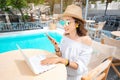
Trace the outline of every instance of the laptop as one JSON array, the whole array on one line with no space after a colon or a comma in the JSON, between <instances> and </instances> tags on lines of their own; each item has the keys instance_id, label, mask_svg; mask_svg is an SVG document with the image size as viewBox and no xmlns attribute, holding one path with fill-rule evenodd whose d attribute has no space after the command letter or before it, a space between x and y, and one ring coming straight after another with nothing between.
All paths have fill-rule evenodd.
<instances>
[{"instance_id":1,"label":"laptop","mask_svg":"<svg viewBox=\"0 0 120 80\"><path fill-rule=\"evenodd\" d=\"M23 57L24 57L25 61L31 69L33 72L33 73L38 74L40 74L49 70L55 68L56 65L55 64L47 65L42 65L41 66L40 61L46 58L46 56L44 55L36 55L29 58L27 57L18 44L16 44L16 45Z\"/></svg>"}]
</instances>

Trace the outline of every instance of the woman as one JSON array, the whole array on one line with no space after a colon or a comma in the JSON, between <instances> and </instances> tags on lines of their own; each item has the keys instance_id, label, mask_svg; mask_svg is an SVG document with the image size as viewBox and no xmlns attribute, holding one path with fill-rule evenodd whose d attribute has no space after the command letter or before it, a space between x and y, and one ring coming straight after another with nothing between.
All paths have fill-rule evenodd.
<instances>
[{"instance_id":1,"label":"woman","mask_svg":"<svg viewBox=\"0 0 120 80\"><path fill-rule=\"evenodd\" d=\"M84 27L85 22L82 17L82 12L81 8L75 5L69 5L66 9L64 13L63 14L62 23L64 26L65 34L60 44L60 48L59 48L57 43L53 39L49 37L49 38L52 42L54 44L56 53L59 57L54 57L48 58L42 61L42 62L43 65L47 64L60 63L65 64L67 68L67 76L68 74L67 80L80 80L82 75L86 73L87 71L87 65L89 62L92 50L91 45L92 41L91 40L87 35L86 37L87 31Z\"/></svg>"}]
</instances>

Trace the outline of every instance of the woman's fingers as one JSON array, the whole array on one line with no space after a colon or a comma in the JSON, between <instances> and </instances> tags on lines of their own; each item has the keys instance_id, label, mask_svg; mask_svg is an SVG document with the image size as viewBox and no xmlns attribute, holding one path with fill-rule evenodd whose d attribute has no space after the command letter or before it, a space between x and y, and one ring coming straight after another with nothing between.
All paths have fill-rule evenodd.
<instances>
[{"instance_id":1,"label":"woman's fingers","mask_svg":"<svg viewBox=\"0 0 120 80\"><path fill-rule=\"evenodd\" d=\"M52 58L48 58L41 61L42 66L43 65L54 64L58 63L58 61L57 57L50 57Z\"/></svg>"},{"instance_id":2,"label":"woman's fingers","mask_svg":"<svg viewBox=\"0 0 120 80\"><path fill-rule=\"evenodd\" d=\"M51 41L54 45L58 45L56 41L53 39Z\"/></svg>"},{"instance_id":3,"label":"woman's fingers","mask_svg":"<svg viewBox=\"0 0 120 80\"><path fill-rule=\"evenodd\" d=\"M47 36L48 38L54 45L58 43L54 40L54 39L49 36Z\"/></svg>"},{"instance_id":4,"label":"woman's fingers","mask_svg":"<svg viewBox=\"0 0 120 80\"><path fill-rule=\"evenodd\" d=\"M43 65L47 65L48 63L47 59L45 59L41 61L42 66Z\"/></svg>"},{"instance_id":5,"label":"woman's fingers","mask_svg":"<svg viewBox=\"0 0 120 80\"><path fill-rule=\"evenodd\" d=\"M57 43L54 39L53 44L56 45L57 45Z\"/></svg>"},{"instance_id":6,"label":"woman's fingers","mask_svg":"<svg viewBox=\"0 0 120 80\"><path fill-rule=\"evenodd\" d=\"M58 43L52 38L48 35L46 34L49 40L51 41L55 48L58 48Z\"/></svg>"}]
</instances>

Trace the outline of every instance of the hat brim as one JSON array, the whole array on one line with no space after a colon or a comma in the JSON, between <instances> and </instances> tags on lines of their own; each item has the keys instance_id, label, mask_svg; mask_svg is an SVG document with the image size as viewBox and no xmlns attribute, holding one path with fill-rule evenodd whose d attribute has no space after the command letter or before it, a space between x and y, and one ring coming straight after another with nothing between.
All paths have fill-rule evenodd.
<instances>
[{"instance_id":1,"label":"hat brim","mask_svg":"<svg viewBox=\"0 0 120 80\"><path fill-rule=\"evenodd\" d=\"M76 18L83 22L85 25L86 21L84 19L78 16L68 13L64 13L60 16L65 17L67 16Z\"/></svg>"}]
</instances>

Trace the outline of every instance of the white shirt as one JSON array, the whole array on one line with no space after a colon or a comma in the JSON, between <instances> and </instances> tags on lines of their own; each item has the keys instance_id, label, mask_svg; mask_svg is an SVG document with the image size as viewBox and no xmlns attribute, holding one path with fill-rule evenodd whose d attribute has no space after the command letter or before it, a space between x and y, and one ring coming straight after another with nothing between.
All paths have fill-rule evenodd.
<instances>
[{"instance_id":1,"label":"white shirt","mask_svg":"<svg viewBox=\"0 0 120 80\"><path fill-rule=\"evenodd\" d=\"M92 47L79 42L77 42L69 38L64 36L60 44L60 48L62 55L63 58L69 59L69 61L73 61L77 63L79 66L77 70L75 70L69 67L67 67L67 74L68 76L67 80L80 80L82 75L86 73L88 71L87 68L87 64L89 63L92 51Z\"/></svg>"}]
</instances>

